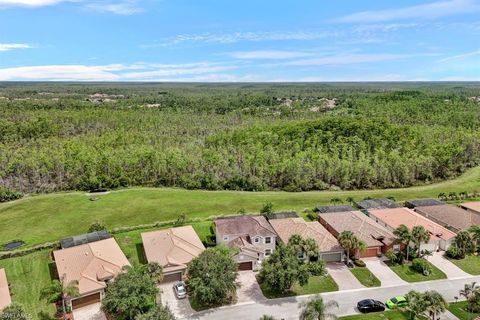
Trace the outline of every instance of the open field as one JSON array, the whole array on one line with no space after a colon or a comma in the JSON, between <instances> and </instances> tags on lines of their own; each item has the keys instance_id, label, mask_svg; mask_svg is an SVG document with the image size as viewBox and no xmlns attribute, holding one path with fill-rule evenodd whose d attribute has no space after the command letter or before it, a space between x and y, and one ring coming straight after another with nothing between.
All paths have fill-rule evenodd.
<instances>
[{"instance_id":1,"label":"open field","mask_svg":"<svg viewBox=\"0 0 480 320\"><path fill-rule=\"evenodd\" d=\"M428 263L430 264L431 272L428 276L424 276L424 275L413 270L410 265L405 264L399 265L389 266L399 277L405 281L410 282L418 282L436 280L443 279L447 279L446 273L444 273L435 266L429 262Z\"/></svg>"},{"instance_id":2,"label":"open field","mask_svg":"<svg viewBox=\"0 0 480 320\"><path fill-rule=\"evenodd\" d=\"M466 272L473 275L480 275L480 257L478 256L472 255L468 255L463 259L458 260L456 259L449 259L449 260L461 269Z\"/></svg>"},{"instance_id":3,"label":"open field","mask_svg":"<svg viewBox=\"0 0 480 320\"><path fill-rule=\"evenodd\" d=\"M366 287L379 287L381 284L380 280L373 275L373 274L368 268L364 267L358 267L358 266L350 270L354 275L360 282L360 283Z\"/></svg>"},{"instance_id":4,"label":"open field","mask_svg":"<svg viewBox=\"0 0 480 320\"><path fill-rule=\"evenodd\" d=\"M448 310L458 318L458 319L463 320L469 320L477 318L480 314L480 313L470 313L466 311L467 304L464 300L460 302L452 303L449 304Z\"/></svg>"},{"instance_id":5,"label":"open field","mask_svg":"<svg viewBox=\"0 0 480 320\"><path fill-rule=\"evenodd\" d=\"M367 197L378 197L393 196L398 201L409 199L427 197L435 197L442 192L455 192L480 190L480 166L468 171L459 178L435 184L401 189L346 191L328 191L292 193L284 192L250 192L189 190L166 188L139 188L114 191L109 194L98 196L99 200L91 202L90 197L81 192L61 193L27 197L21 200L0 204L0 244L16 239L21 239L29 245L42 243L85 232L93 221L101 220L107 224L108 228L174 220L182 213L186 213L189 218L205 219L212 216L234 214L243 209L247 212L258 212L265 202L272 202L275 210L295 210L300 211L306 208L310 209L319 204L328 204L332 198L339 198L344 201L348 196L358 200Z\"/></svg>"},{"instance_id":6,"label":"open field","mask_svg":"<svg viewBox=\"0 0 480 320\"><path fill-rule=\"evenodd\" d=\"M260 284L260 289L261 287L263 293L266 298L271 299L283 297L303 295L314 294L326 292L338 291L338 285L329 274L325 276L311 276L307 284L301 287L298 283L294 284L292 290L286 293L279 293L272 290L265 284Z\"/></svg>"}]
</instances>

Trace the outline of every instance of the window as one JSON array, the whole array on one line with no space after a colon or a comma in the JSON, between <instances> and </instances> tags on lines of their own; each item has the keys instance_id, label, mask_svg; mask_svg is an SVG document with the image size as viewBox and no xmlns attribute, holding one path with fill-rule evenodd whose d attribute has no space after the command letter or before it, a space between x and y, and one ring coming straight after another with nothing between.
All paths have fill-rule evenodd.
<instances>
[{"instance_id":1,"label":"window","mask_svg":"<svg viewBox=\"0 0 480 320\"><path fill-rule=\"evenodd\" d=\"M256 243L260 243L260 238L256 237L255 239L254 237L254 242Z\"/></svg>"},{"instance_id":2,"label":"window","mask_svg":"<svg viewBox=\"0 0 480 320\"><path fill-rule=\"evenodd\" d=\"M229 236L228 235L224 235L223 238L224 241L228 241L229 240Z\"/></svg>"},{"instance_id":3,"label":"window","mask_svg":"<svg viewBox=\"0 0 480 320\"><path fill-rule=\"evenodd\" d=\"M266 249L265 252L265 256L267 256L271 255L272 251L271 249Z\"/></svg>"},{"instance_id":4,"label":"window","mask_svg":"<svg viewBox=\"0 0 480 320\"><path fill-rule=\"evenodd\" d=\"M393 249L395 252L399 252L400 250L400 245L398 244L394 245L393 244Z\"/></svg>"},{"instance_id":5,"label":"window","mask_svg":"<svg viewBox=\"0 0 480 320\"><path fill-rule=\"evenodd\" d=\"M271 242L271 237L266 237L265 239L265 243L268 244L272 243Z\"/></svg>"}]
</instances>

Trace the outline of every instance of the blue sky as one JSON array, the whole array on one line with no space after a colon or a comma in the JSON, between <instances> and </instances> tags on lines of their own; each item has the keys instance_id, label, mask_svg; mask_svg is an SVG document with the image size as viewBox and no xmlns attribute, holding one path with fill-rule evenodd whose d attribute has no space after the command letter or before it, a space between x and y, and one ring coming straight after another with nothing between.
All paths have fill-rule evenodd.
<instances>
[{"instance_id":1,"label":"blue sky","mask_svg":"<svg viewBox=\"0 0 480 320\"><path fill-rule=\"evenodd\" d=\"M294 0L202 0L0 0L0 80L153 81L369 81L480 80L480 0L402 1L356 0L316 1Z\"/></svg>"}]
</instances>

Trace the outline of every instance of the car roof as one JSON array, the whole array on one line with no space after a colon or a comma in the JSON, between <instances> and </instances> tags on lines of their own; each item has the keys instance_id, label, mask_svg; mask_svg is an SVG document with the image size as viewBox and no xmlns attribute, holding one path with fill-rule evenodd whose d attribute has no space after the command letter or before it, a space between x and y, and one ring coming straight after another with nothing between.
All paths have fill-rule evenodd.
<instances>
[{"instance_id":1,"label":"car roof","mask_svg":"<svg viewBox=\"0 0 480 320\"><path fill-rule=\"evenodd\" d=\"M365 299L360 301L359 300L359 304L363 305L368 304L374 304L375 302L375 300L371 299Z\"/></svg>"}]
</instances>

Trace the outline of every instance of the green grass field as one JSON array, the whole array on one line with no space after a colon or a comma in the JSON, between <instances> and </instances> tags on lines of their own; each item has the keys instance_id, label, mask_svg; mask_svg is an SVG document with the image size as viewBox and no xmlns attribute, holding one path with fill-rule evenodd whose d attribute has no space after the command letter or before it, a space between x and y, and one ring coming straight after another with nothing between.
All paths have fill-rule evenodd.
<instances>
[{"instance_id":1,"label":"green grass field","mask_svg":"<svg viewBox=\"0 0 480 320\"><path fill-rule=\"evenodd\" d=\"M436 280L443 279L447 279L447 275L432 264L430 263L431 272L430 275L426 276L422 274L417 272L410 267L411 266L406 264L400 265L394 265L390 267L399 277L405 281L410 282L416 282Z\"/></svg>"},{"instance_id":2,"label":"green grass field","mask_svg":"<svg viewBox=\"0 0 480 320\"><path fill-rule=\"evenodd\" d=\"M399 311L387 311L385 312L379 312L367 314L361 314L341 317L338 319L343 320L396 320L406 320L410 319L406 313L403 313Z\"/></svg>"},{"instance_id":3,"label":"green grass field","mask_svg":"<svg viewBox=\"0 0 480 320\"><path fill-rule=\"evenodd\" d=\"M100 196L98 201L89 201L90 197L80 192L51 194L27 197L18 201L0 204L0 245L15 239L20 239L31 245L57 240L64 237L85 232L93 221L102 220L109 228L174 220L182 213L186 213L189 218L205 219L212 216L237 213L241 208L248 212L258 212L265 202L272 202L275 210L292 210L301 211L306 208L312 208L318 204L328 204L333 197L345 200L348 196L358 200L368 197L377 197L394 196L398 202L408 199L427 197L435 197L441 192L455 192L480 190L480 166L468 171L459 178L435 184L401 189L350 191L328 191L295 193L279 192L258 192L206 191L195 190L142 188L121 190Z\"/></svg>"},{"instance_id":4,"label":"green grass field","mask_svg":"<svg viewBox=\"0 0 480 320\"><path fill-rule=\"evenodd\" d=\"M448 310L458 318L458 319L463 320L470 320L475 319L480 316L480 313L470 313L466 311L467 304L464 300L460 302L452 303L449 304Z\"/></svg>"},{"instance_id":5,"label":"green grass field","mask_svg":"<svg viewBox=\"0 0 480 320\"><path fill-rule=\"evenodd\" d=\"M23 305L34 320L47 320L54 319L55 310L54 306L41 299L40 292L43 288L49 285L52 279L49 266L51 261L50 256L50 250L45 250L30 254L26 256L0 260L0 268L5 268L7 274L7 278L11 286L11 290L12 300Z\"/></svg>"},{"instance_id":6,"label":"green grass field","mask_svg":"<svg viewBox=\"0 0 480 320\"><path fill-rule=\"evenodd\" d=\"M472 255L468 255L463 259L459 260L453 259L449 259L450 261L466 272L473 275L480 275L480 257L478 256Z\"/></svg>"},{"instance_id":7,"label":"green grass field","mask_svg":"<svg viewBox=\"0 0 480 320\"><path fill-rule=\"evenodd\" d=\"M379 287L381 284L380 280L374 276L368 268L364 267L356 267L352 269L350 269L350 270L359 281L360 283L366 287Z\"/></svg>"},{"instance_id":8,"label":"green grass field","mask_svg":"<svg viewBox=\"0 0 480 320\"><path fill-rule=\"evenodd\" d=\"M269 299L292 296L314 294L319 293L336 291L338 290L338 286L331 276L327 275L328 276L314 276L310 277L308 283L302 287L298 284L294 284L292 290L288 292L284 293L279 293L274 291L265 284L260 284L260 287L265 297Z\"/></svg>"}]
</instances>

